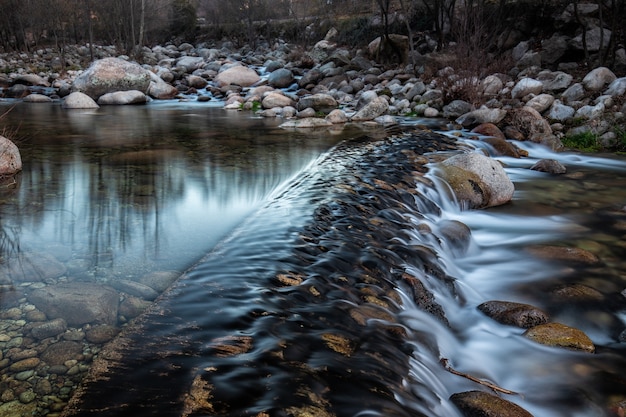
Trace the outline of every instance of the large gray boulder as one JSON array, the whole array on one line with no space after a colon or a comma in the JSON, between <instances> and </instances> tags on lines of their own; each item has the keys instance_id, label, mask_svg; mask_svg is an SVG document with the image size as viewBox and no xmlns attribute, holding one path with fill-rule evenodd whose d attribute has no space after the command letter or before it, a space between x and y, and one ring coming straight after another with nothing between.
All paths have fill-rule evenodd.
<instances>
[{"instance_id":1,"label":"large gray boulder","mask_svg":"<svg viewBox=\"0 0 626 417\"><path fill-rule=\"evenodd\" d=\"M260 81L260 77L255 70L241 65L236 65L218 73L214 79L214 82L220 87L231 85L237 85L243 87L248 87L255 84Z\"/></svg>"},{"instance_id":2,"label":"large gray boulder","mask_svg":"<svg viewBox=\"0 0 626 417\"><path fill-rule=\"evenodd\" d=\"M22 162L20 153L18 147L10 140L3 136L0 136L0 176L8 175L12 175L22 170Z\"/></svg>"},{"instance_id":3,"label":"large gray boulder","mask_svg":"<svg viewBox=\"0 0 626 417\"><path fill-rule=\"evenodd\" d=\"M511 200L514 192L514 185L499 162L480 153L473 152L456 155L440 163L439 175L449 184L457 199L463 207L472 209L492 207L504 204Z\"/></svg>"},{"instance_id":4,"label":"large gray boulder","mask_svg":"<svg viewBox=\"0 0 626 417\"><path fill-rule=\"evenodd\" d=\"M83 92L95 100L104 94L119 91L137 90L143 92L147 92L151 81L150 73L139 65L135 63L130 62L117 58L105 58L95 62L86 70L74 80L73 87L73 91Z\"/></svg>"},{"instance_id":5,"label":"large gray boulder","mask_svg":"<svg viewBox=\"0 0 626 417\"><path fill-rule=\"evenodd\" d=\"M352 116L351 120L356 122L361 121L367 121L375 119L375 118L384 114L388 111L389 107L387 100L383 97L376 97L357 112Z\"/></svg>"},{"instance_id":6,"label":"large gray boulder","mask_svg":"<svg viewBox=\"0 0 626 417\"><path fill-rule=\"evenodd\" d=\"M62 318L71 326L80 326L87 323L108 324L116 324L119 300L119 294L111 288L92 283L82 282L74 282L72 283L62 284L35 289L27 295L28 300L51 319Z\"/></svg>"}]
</instances>

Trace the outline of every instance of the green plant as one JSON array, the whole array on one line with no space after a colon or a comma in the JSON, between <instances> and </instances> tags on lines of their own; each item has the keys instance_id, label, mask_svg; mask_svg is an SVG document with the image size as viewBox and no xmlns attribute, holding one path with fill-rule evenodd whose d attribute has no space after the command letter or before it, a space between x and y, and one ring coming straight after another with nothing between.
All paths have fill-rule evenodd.
<instances>
[{"instance_id":1,"label":"green plant","mask_svg":"<svg viewBox=\"0 0 626 417\"><path fill-rule=\"evenodd\" d=\"M568 136L565 136L562 140L562 142L565 147L577 149L584 152L597 152L601 150L597 135L591 132L583 132Z\"/></svg>"}]
</instances>

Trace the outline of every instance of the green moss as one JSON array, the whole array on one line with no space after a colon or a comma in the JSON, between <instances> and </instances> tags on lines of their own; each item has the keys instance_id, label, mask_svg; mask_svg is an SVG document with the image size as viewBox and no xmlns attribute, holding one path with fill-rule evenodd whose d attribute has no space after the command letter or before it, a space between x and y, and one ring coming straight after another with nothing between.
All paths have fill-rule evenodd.
<instances>
[{"instance_id":1,"label":"green moss","mask_svg":"<svg viewBox=\"0 0 626 417\"><path fill-rule=\"evenodd\" d=\"M584 152L597 152L601 150L601 146L598 142L598 136L590 132L583 132L585 133L580 133L569 136L565 136L562 140L563 145L568 148L572 148L577 149Z\"/></svg>"}]
</instances>

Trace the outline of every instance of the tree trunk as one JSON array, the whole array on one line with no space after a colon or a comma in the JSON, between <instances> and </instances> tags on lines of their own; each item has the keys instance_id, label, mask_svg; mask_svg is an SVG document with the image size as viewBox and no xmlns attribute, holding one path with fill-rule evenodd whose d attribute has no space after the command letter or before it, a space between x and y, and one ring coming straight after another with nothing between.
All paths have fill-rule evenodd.
<instances>
[{"instance_id":1,"label":"tree trunk","mask_svg":"<svg viewBox=\"0 0 626 417\"><path fill-rule=\"evenodd\" d=\"M138 45L139 48L143 47L144 42L145 24L145 0L141 0L140 24L139 34Z\"/></svg>"}]
</instances>

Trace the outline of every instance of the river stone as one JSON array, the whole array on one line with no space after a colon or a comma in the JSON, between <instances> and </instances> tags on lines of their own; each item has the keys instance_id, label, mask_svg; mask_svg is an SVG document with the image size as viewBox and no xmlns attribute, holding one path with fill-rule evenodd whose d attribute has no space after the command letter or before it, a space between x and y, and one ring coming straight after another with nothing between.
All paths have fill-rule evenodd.
<instances>
[{"instance_id":1,"label":"river stone","mask_svg":"<svg viewBox=\"0 0 626 417\"><path fill-rule=\"evenodd\" d=\"M339 109L333 109L325 118L326 120L333 124L341 124L346 123L350 120L346 114L343 110Z\"/></svg>"},{"instance_id":2,"label":"river stone","mask_svg":"<svg viewBox=\"0 0 626 417\"><path fill-rule=\"evenodd\" d=\"M119 314L127 319L131 319L136 317L140 315L147 308L151 305L151 302L142 299L138 297L131 296L127 296L120 304L119 309Z\"/></svg>"},{"instance_id":3,"label":"river stone","mask_svg":"<svg viewBox=\"0 0 626 417\"><path fill-rule=\"evenodd\" d=\"M526 103L526 106L530 107L534 109L538 112L541 113L548 109L553 103L556 99L551 94L547 94L543 93L538 95L534 97Z\"/></svg>"},{"instance_id":4,"label":"river stone","mask_svg":"<svg viewBox=\"0 0 626 417\"><path fill-rule=\"evenodd\" d=\"M284 95L278 92L270 92L264 97L262 101L262 105L264 109L270 109L280 107L294 106L295 102L291 98Z\"/></svg>"},{"instance_id":5,"label":"river stone","mask_svg":"<svg viewBox=\"0 0 626 417\"><path fill-rule=\"evenodd\" d=\"M140 91L134 90L129 90L127 91L119 91L105 94L100 97L97 102L100 105L121 105L140 104L144 104L148 101L148 97Z\"/></svg>"},{"instance_id":6,"label":"river stone","mask_svg":"<svg viewBox=\"0 0 626 417\"><path fill-rule=\"evenodd\" d=\"M323 75L321 71L316 68L314 68L306 72L305 72L298 82L298 87L304 88L310 85L315 85L318 81L322 79Z\"/></svg>"},{"instance_id":7,"label":"river stone","mask_svg":"<svg viewBox=\"0 0 626 417\"><path fill-rule=\"evenodd\" d=\"M531 340L544 345L563 348L591 353L595 352L595 347L593 343L585 333L578 329L570 327L560 323L546 323L528 329L523 335Z\"/></svg>"},{"instance_id":8,"label":"river stone","mask_svg":"<svg viewBox=\"0 0 626 417\"><path fill-rule=\"evenodd\" d=\"M111 282L111 285L116 289L122 292L129 294L148 300L153 300L157 298L159 294L156 290L144 284L137 282L128 280L116 279Z\"/></svg>"},{"instance_id":9,"label":"river stone","mask_svg":"<svg viewBox=\"0 0 626 417\"><path fill-rule=\"evenodd\" d=\"M255 70L241 65L236 65L218 73L214 79L214 82L220 87L224 87L230 85L237 85L243 87L248 87L260 81L260 77Z\"/></svg>"},{"instance_id":10,"label":"river stone","mask_svg":"<svg viewBox=\"0 0 626 417\"><path fill-rule=\"evenodd\" d=\"M453 394L450 399L462 412L465 417L534 417L530 413L518 405L493 394L481 391L469 391Z\"/></svg>"},{"instance_id":11,"label":"river stone","mask_svg":"<svg viewBox=\"0 0 626 417\"><path fill-rule=\"evenodd\" d=\"M609 95L615 97L619 96L623 96L626 92L626 77L616 79L609 85L607 89L604 93L604 95Z\"/></svg>"},{"instance_id":12,"label":"river stone","mask_svg":"<svg viewBox=\"0 0 626 417\"><path fill-rule=\"evenodd\" d=\"M602 116L605 112L606 108L604 103L601 102L593 106L589 105L585 105L579 108L575 113L574 117L587 119L591 120L596 119Z\"/></svg>"},{"instance_id":13,"label":"river stone","mask_svg":"<svg viewBox=\"0 0 626 417\"><path fill-rule=\"evenodd\" d=\"M540 94L543 89L543 84L542 82L532 78L524 78L518 82L511 91L511 95L513 99L522 98L530 94Z\"/></svg>"},{"instance_id":14,"label":"river stone","mask_svg":"<svg viewBox=\"0 0 626 417\"><path fill-rule=\"evenodd\" d=\"M612 33L610 30L601 28L597 26L585 31L585 47L583 44L583 35L582 33L571 39L570 46L574 49L584 51L586 45L586 50L589 52L595 52L599 51L602 39L605 47L607 46L610 40Z\"/></svg>"},{"instance_id":15,"label":"river stone","mask_svg":"<svg viewBox=\"0 0 626 417\"><path fill-rule=\"evenodd\" d=\"M384 97L377 97L368 103L351 117L351 121L357 121L355 122L372 120L381 115L385 113L389 109L389 105L387 101Z\"/></svg>"},{"instance_id":16,"label":"river stone","mask_svg":"<svg viewBox=\"0 0 626 417\"><path fill-rule=\"evenodd\" d=\"M471 243L471 229L465 224L456 220L442 220L437 225L437 230L447 243L449 247L455 255L462 255L466 253Z\"/></svg>"},{"instance_id":17,"label":"river stone","mask_svg":"<svg viewBox=\"0 0 626 417\"><path fill-rule=\"evenodd\" d=\"M32 86L50 87L50 83L44 79L40 76L35 74L21 74L14 78L14 83L19 84L24 84Z\"/></svg>"},{"instance_id":18,"label":"river stone","mask_svg":"<svg viewBox=\"0 0 626 417\"><path fill-rule=\"evenodd\" d=\"M307 117L300 119L290 120L279 125L279 127L284 128L303 128L308 129L329 127L333 124L325 119L313 117Z\"/></svg>"},{"instance_id":19,"label":"river stone","mask_svg":"<svg viewBox=\"0 0 626 417\"><path fill-rule=\"evenodd\" d=\"M560 71L550 72L552 71L543 71L537 75L537 79L543 83L543 92L552 92L563 91L568 88L571 84L573 80L573 76L564 72Z\"/></svg>"},{"instance_id":20,"label":"river stone","mask_svg":"<svg viewBox=\"0 0 626 417\"><path fill-rule=\"evenodd\" d=\"M503 89L504 85L501 79L496 75L489 75L484 78L481 84L482 91L484 95L489 96L497 96L500 92Z\"/></svg>"},{"instance_id":21,"label":"river stone","mask_svg":"<svg viewBox=\"0 0 626 417\"><path fill-rule=\"evenodd\" d=\"M492 137L481 138L481 142L488 143L492 148L495 155L502 156L509 156L515 158L519 158L522 156L519 149L514 145L508 141L504 139Z\"/></svg>"},{"instance_id":22,"label":"river stone","mask_svg":"<svg viewBox=\"0 0 626 417\"><path fill-rule=\"evenodd\" d=\"M29 103L49 103L53 101L51 98L45 95L41 94L37 94L33 93L34 94L29 94L28 96L24 97L23 101Z\"/></svg>"},{"instance_id":23,"label":"river stone","mask_svg":"<svg viewBox=\"0 0 626 417\"><path fill-rule=\"evenodd\" d=\"M38 406L37 402L31 402L27 404L21 403L20 401L14 400L15 401L10 401L0 404L0 416L32 416L37 414L36 409L37 411Z\"/></svg>"},{"instance_id":24,"label":"river stone","mask_svg":"<svg viewBox=\"0 0 626 417\"><path fill-rule=\"evenodd\" d=\"M27 294L29 301L51 318L63 318L71 326L78 326L88 323L116 324L117 320L118 304L118 293L111 288L92 283L80 282L73 282L36 289Z\"/></svg>"},{"instance_id":25,"label":"river stone","mask_svg":"<svg viewBox=\"0 0 626 417\"><path fill-rule=\"evenodd\" d=\"M48 346L41 354L41 360L50 366L55 366L64 365L69 360L75 360L83 353L82 344L74 341L59 341Z\"/></svg>"},{"instance_id":26,"label":"river stone","mask_svg":"<svg viewBox=\"0 0 626 417\"><path fill-rule=\"evenodd\" d=\"M498 161L479 153L473 152L460 154L447 159L440 164L442 176L449 184L460 202L469 208L486 208L505 204L511 200L515 187Z\"/></svg>"},{"instance_id":27,"label":"river stone","mask_svg":"<svg viewBox=\"0 0 626 417\"><path fill-rule=\"evenodd\" d=\"M465 127L473 126L478 125L484 123L491 123L496 124L503 120L507 114L506 110L496 108L492 109L488 108L480 108L482 109L475 110L465 114L456 119L456 122L460 124Z\"/></svg>"},{"instance_id":28,"label":"river stone","mask_svg":"<svg viewBox=\"0 0 626 417\"><path fill-rule=\"evenodd\" d=\"M202 89L204 88L208 85L208 81L204 78L200 76L192 75L188 75L186 78L187 84L189 87L197 89Z\"/></svg>"},{"instance_id":29,"label":"river stone","mask_svg":"<svg viewBox=\"0 0 626 417\"><path fill-rule=\"evenodd\" d=\"M106 58L96 61L86 70L75 79L73 85L73 91L83 92L95 100L107 93L119 91L137 90L143 92L147 92L150 85L151 77L149 72L136 63L132 63L118 58Z\"/></svg>"},{"instance_id":30,"label":"river stone","mask_svg":"<svg viewBox=\"0 0 626 417\"><path fill-rule=\"evenodd\" d=\"M562 103L560 100L555 100L546 115L546 118L553 121L560 122L564 122L573 117L575 113L575 109Z\"/></svg>"},{"instance_id":31,"label":"river stone","mask_svg":"<svg viewBox=\"0 0 626 417\"><path fill-rule=\"evenodd\" d=\"M471 111L472 111L472 105L464 100L454 100L443 107L443 117L449 119L454 119L459 117Z\"/></svg>"},{"instance_id":32,"label":"river stone","mask_svg":"<svg viewBox=\"0 0 626 417\"><path fill-rule=\"evenodd\" d=\"M604 295L596 289L582 284L573 284L559 287L552 291L552 296L559 302L579 301L586 302L596 302L604 300Z\"/></svg>"},{"instance_id":33,"label":"river stone","mask_svg":"<svg viewBox=\"0 0 626 417\"><path fill-rule=\"evenodd\" d=\"M495 300L482 303L477 308L486 315L496 321L503 324L515 326L522 328L530 328L548 322L548 315L538 308L528 304Z\"/></svg>"},{"instance_id":34,"label":"river stone","mask_svg":"<svg viewBox=\"0 0 626 417\"><path fill-rule=\"evenodd\" d=\"M531 166L530 169L532 170L554 174L565 174L567 171L566 167L558 161L554 159L541 159Z\"/></svg>"},{"instance_id":35,"label":"river stone","mask_svg":"<svg viewBox=\"0 0 626 417\"><path fill-rule=\"evenodd\" d=\"M13 282L20 282L43 281L56 278L66 273L66 269L65 265L61 263L49 254L44 253L22 252L15 258L8 259L4 264L0 264L0 281L5 278L9 279Z\"/></svg>"},{"instance_id":36,"label":"river stone","mask_svg":"<svg viewBox=\"0 0 626 417\"><path fill-rule=\"evenodd\" d=\"M270 73L268 80L269 85L276 88L285 88L290 86L294 81L294 77L292 72L288 69L284 68L280 68Z\"/></svg>"},{"instance_id":37,"label":"river stone","mask_svg":"<svg viewBox=\"0 0 626 417\"><path fill-rule=\"evenodd\" d=\"M67 324L65 320L61 318L59 318L47 322L35 325L31 330L31 334L37 339L43 339L59 335L67 330Z\"/></svg>"},{"instance_id":38,"label":"river stone","mask_svg":"<svg viewBox=\"0 0 626 417\"><path fill-rule=\"evenodd\" d=\"M65 97L63 102L62 107L66 109L92 109L99 108L99 105L92 98L85 94L80 92L74 92Z\"/></svg>"},{"instance_id":39,"label":"river stone","mask_svg":"<svg viewBox=\"0 0 626 417\"><path fill-rule=\"evenodd\" d=\"M554 150L561 150L563 146L559 139L554 136L550 125L547 120L542 117L536 110L527 106L513 110L511 116L510 124L519 131L524 134L525 138L533 142L543 144Z\"/></svg>"},{"instance_id":40,"label":"river stone","mask_svg":"<svg viewBox=\"0 0 626 417\"><path fill-rule=\"evenodd\" d=\"M9 370L16 373L36 368L40 364L41 360L35 357L20 360L10 365Z\"/></svg>"},{"instance_id":41,"label":"river stone","mask_svg":"<svg viewBox=\"0 0 626 417\"><path fill-rule=\"evenodd\" d=\"M185 56L179 59L176 63L176 67L182 68L185 72L190 73L202 67L205 62L203 57Z\"/></svg>"},{"instance_id":42,"label":"river stone","mask_svg":"<svg viewBox=\"0 0 626 417\"><path fill-rule=\"evenodd\" d=\"M532 255L547 260L562 261L560 262L594 265L600 262L599 258L594 254L584 249L572 247L545 245L537 245L525 249Z\"/></svg>"},{"instance_id":43,"label":"river stone","mask_svg":"<svg viewBox=\"0 0 626 417\"><path fill-rule=\"evenodd\" d=\"M297 109L300 111L310 108L320 112L327 113L338 107L338 103L331 95L322 93L318 93L311 95L305 96L300 98L298 102Z\"/></svg>"},{"instance_id":44,"label":"river stone","mask_svg":"<svg viewBox=\"0 0 626 417\"><path fill-rule=\"evenodd\" d=\"M504 140L505 136L503 132L493 123L482 123L471 130L472 133L476 133L480 135L496 138Z\"/></svg>"},{"instance_id":45,"label":"river stone","mask_svg":"<svg viewBox=\"0 0 626 417\"><path fill-rule=\"evenodd\" d=\"M91 343L99 344L103 344L111 340L119 333L119 329L117 327L110 325L100 325L98 326L94 326L87 330L85 336L86 340Z\"/></svg>"},{"instance_id":46,"label":"river stone","mask_svg":"<svg viewBox=\"0 0 626 417\"><path fill-rule=\"evenodd\" d=\"M177 271L154 271L141 276L138 280L139 283L146 285L150 287L159 292L162 292L169 288L174 281L180 277L181 273Z\"/></svg>"},{"instance_id":47,"label":"river stone","mask_svg":"<svg viewBox=\"0 0 626 417\"><path fill-rule=\"evenodd\" d=\"M599 67L592 70L586 74L582 81L584 88L589 91L598 91L605 87L604 86L609 84L617 78L615 74L609 69L605 67Z\"/></svg>"},{"instance_id":48,"label":"river stone","mask_svg":"<svg viewBox=\"0 0 626 417\"><path fill-rule=\"evenodd\" d=\"M149 96L155 99L171 99L177 96L179 92L175 87L169 84L157 75L151 72L150 74L151 81L147 92Z\"/></svg>"},{"instance_id":49,"label":"river stone","mask_svg":"<svg viewBox=\"0 0 626 417\"><path fill-rule=\"evenodd\" d=\"M561 94L561 98L564 103L570 104L582 99L585 95L585 89L581 83L574 83L569 87Z\"/></svg>"},{"instance_id":50,"label":"river stone","mask_svg":"<svg viewBox=\"0 0 626 417\"><path fill-rule=\"evenodd\" d=\"M8 175L12 175L22 170L22 164L21 155L17 146L12 141L5 137L0 135L0 176Z\"/></svg>"}]
</instances>

